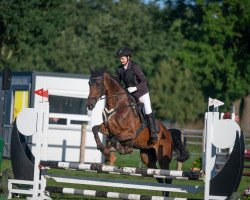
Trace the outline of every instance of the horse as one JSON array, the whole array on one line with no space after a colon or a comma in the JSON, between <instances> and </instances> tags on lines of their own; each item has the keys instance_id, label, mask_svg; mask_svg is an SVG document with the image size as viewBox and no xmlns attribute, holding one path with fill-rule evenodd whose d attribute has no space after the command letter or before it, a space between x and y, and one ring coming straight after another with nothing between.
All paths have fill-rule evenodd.
<instances>
[{"instance_id":1,"label":"horse","mask_svg":"<svg viewBox=\"0 0 250 200\"><path fill-rule=\"evenodd\" d=\"M183 162L188 159L190 155L181 139L181 131L177 129L167 129L161 121L157 120L159 128L159 139L155 142L151 142L149 129L145 123L141 114L138 104L131 100L131 95L121 84L118 79L110 74L105 68L93 69L90 68L90 74L89 85L90 89L86 104L89 110L93 110L98 100L104 98L107 100L103 111L103 123L92 127L92 131L97 145L97 149L101 151L105 156L109 156L110 150L110 145L104 145L101 141L98 132L103 134L110 138L111 144L120 154L128 154L132 152L133 148L139 149L142 162L149 168L157 168L157 162L159 163L160 169L167 169L168 171L174 149L177 155L177 160ZM171 183L172 179L165 179L157 178L157 181L161 183ZM164 196L169 196L166 192Z\"/></svg>"}]
</instances>

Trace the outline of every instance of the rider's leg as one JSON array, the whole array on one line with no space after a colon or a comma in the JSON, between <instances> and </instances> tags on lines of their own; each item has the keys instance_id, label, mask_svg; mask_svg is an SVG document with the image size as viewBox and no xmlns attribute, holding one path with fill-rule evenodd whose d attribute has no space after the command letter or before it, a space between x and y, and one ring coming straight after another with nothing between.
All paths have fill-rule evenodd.
<instances>
[{"instance_id":1,"label":"rider's leg","mask_svg":"<svg viewBox=\"0 0 250 200\"><path fill-rule=\"evenodd\" d=\"M152 141L154 142L158 140L158 131L159 129L157 127L156 121L153 114L151 113L145 116L147 116L147 122L149 126L151 138Z\"/></svg>"},{"instance_id":2,"label":"rider's leg","mask_svg":"<svg viewBox=\"0 0 250 200\"><path fill-rule=\"evenodd\" d=\"M146 94L139 98L139 101L144 104L146 116L147 116L147 121L150 131L151 139L153 142L157 140L158 140L158 131L159 133L158 124L157 125L156 121L152 112L151 103L149 95L149 93L146 93Z\"/></svg>"}]
</instances>

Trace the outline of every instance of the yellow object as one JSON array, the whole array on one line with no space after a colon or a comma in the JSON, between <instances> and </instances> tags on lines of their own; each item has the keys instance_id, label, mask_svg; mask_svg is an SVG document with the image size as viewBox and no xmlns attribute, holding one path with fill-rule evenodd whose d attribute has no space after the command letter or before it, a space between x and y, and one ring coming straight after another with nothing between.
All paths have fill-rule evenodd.
<instances>
[{"instance_id":1,"label":"yellow object","mask_svg":"<svg viewBox=\"0 0 250 200\"><path fill-rule=\"evenodd\" d=\"M15 91L14 92L14 99L13 120L14 120L19 113L23 108L27 108L28 106L28 102L29 92L27 91L21 91L17 90Z\"/></svg>"}]
</instances>

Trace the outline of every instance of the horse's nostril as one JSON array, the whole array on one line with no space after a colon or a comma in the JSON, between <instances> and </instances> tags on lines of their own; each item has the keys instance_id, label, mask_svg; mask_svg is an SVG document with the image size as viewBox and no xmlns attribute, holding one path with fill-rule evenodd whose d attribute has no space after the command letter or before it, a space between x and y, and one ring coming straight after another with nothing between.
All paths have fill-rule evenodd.
<instances>
[{"instance_id":1,"label":"horse's nostril","mask_svg":"<svg viewBox=\"0 0 250 200\"><path fill-rule=\"evenodd\" d=\"M91 110L93 109L94 105L94 103L92 101L88 100L86 104L88 109Z\"/></svg>"},{"instance_id":2,"label":"horse's nostril","mask_svg":"<svg viewBox=\"0 0 250 200\"><path fill-rule=\"evenodd\" d=\"M86 103L88 109L91 110L91 103L88 99Z\"/></svg>"},{"instance_id":3,"label":"horse's nostril","mask_svg":"<svg viewBox=\"0 0 250 200\"><path fill-rule=\"evenodd\" d=\"M89 110L93 110L93 109L95 106L97 101L95 100L97 99L92 98L88 98L86 102L86 105Z\"/></svg>"}]
</instances>

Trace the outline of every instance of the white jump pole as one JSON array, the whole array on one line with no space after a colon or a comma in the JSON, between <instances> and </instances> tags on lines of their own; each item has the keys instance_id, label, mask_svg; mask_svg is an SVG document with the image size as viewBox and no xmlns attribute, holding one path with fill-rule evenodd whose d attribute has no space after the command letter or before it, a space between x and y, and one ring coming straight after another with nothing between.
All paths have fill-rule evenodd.
<instances>
[{"instance_id":1,"label":"white jump pole","mask_svg":"<svg viewBox=\"0 0 250 200\"><path fill-rule=\"evenodd\" d=\"M32 195L26 199L32 199L36 200L40 198L41 199L51 199L44 195L44 189L46 186L46 180L42 175L40 178L40 171L39 166L41 160L47 160L46 156L47 146L47 137L48 125L49 103L43 101L39 103L37 109L31 108L24 108L17 117L16 121L18 130L24 135L29 136L33 135L36 139L36 144L34 148L35 155L34 168L34 176L33 181L22 180L18 180L10 179L8 185L9 194L8 198L11 199L13 193L28 194ZM32 189L26 190L12 188L13 184L30 185Z\"/></svg>"}]
</instances>

